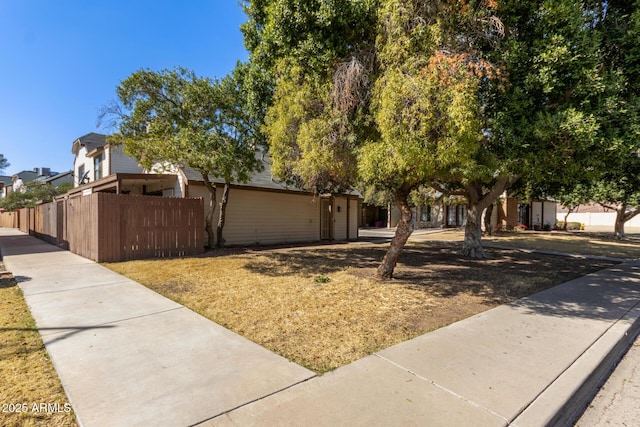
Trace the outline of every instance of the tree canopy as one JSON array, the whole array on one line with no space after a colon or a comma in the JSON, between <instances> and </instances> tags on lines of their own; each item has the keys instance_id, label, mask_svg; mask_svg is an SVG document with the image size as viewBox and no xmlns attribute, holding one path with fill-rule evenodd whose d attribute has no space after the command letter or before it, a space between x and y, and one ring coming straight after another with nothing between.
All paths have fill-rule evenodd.
<instances>
[{"instance_id":1,"label":"tree canopy","mask_svg":"<svg viewBox=\"0 0 640 427\"><path fill-rule=\"evenodd\" d=\"M4 198L0 198L0 207L10 211L28 207L35 207L37 204L51 202L55 196L60 195L65 193L73 187L73 183L65 183L55 186L39 181L35 180L27 182L24 186L25 191L15 191L11 192Z\"/></svg>"},{"instance_id":2,"label":"tree canopy","mask_svg":"<svg viewBox=\"0 0 640 427\"><path fill-rule=\"evenodd\" d=\"M247 66L239 64L232 74L219 80L196 76L192 71L181 68L160 71L144 70L137 71L120 83L117 89L118 102L106 107L102 115L113 118L119 132L109 138L110 142L124 145L126 151L148 170L157 165L172 167L191 167L200 173L210 193L210 205L206 221L210 247L215 241L218 246L223 246L222 230L224 223L224 215L230 182L248 182L253 172L261 168L261 164L255 153L260 143L260 135L249 112L244 107L243 79ZM217 229L217 239L214 239L212 222L216 201L216 189L210 178L222 178L225 183Z\"/></svg>"},{"instance_id":3,"label":"tree canopy","mask_svg":"<svg viewBox=\"0 0 640 427\"><path fill-rule=\"evenodd\" d=\"M518 179L527 182L555 178L557 186L570 183L584 171L587 159L597 144L600 125L598 107L606 88L599 32L595 30L600 4L571 0L520 1L510 0L447 1L441 0L322 2L263 0L244 2L250 21L243 27L252 67L272 77L271 97L263 103L266 112L265 131L270 147L274 173L316 191L334 192L355 186L392 194L403 215L393 241L377 275L390 278L399 253L410 233L411 211L407 202L411 192L422 186L431 186L446 194L466 197L468 209L463 255L482 257L480 218L481 212Z\"/></svg>"},{"instance_id":4,"label":"tree canopy","mask_svg":"<svg viewBox=\"0 0 640 427\"><path fill-rule=\"evenodd\" d=\"M10 164L3 154L0 154L0 172L4 171L6 168L10 166Z\"/></svg>"},{"instance_id":5,"label":"tree canopy","mask_svg":"<svg viewBox=\"0 0 640 427\"><path fill-rule=\"evenodd\" d=\"M568 164L574 166L562 174L537 176L537 191L550 195L570 208L581 203L592 202L601 204L617 211L615 234L619 237L624 237L624 223L640 212L640 160L637 155L640 150L640 62L640 48L637 42L640 37L640 1L610 1L606 2L586 2L583 15L586 25L573 27L576 32L587 32L595 46L585 52L596 51L600 62L585 71L582 77L587 85L581 85L579 81L574 81L556 95L563 98L563 92L582 100L581 104L569 111L574 119L563 124L551 120L541 133L560 128L560 137L554 141L557 145L566 144L564 136L568 134L581 135L583 142L588 137L590 142L581 146L565 146L566 156L575 158ZM586 55L583 49L567 59L578 65ZM554 163L558 160L551 158Z\"/></svg>"},{"instance_id":6,"label":"tree canopy","mask_svg":"<svg viewBox=\"0 0 640 427\"><path fill-rule=\"evenodd\" d=\"M602 130L602 147L595 153L594 169L598 172L593 181L591 196L593 201L615 209L617 213L614 233L619 238L625 237L624 226L625 222L640 214L640 47L638 43L640 39L640 1L611 1L602 6L596 28L600 30L603 39L602 46L608 80L608 89L600 107L600 115L603 119Z\"/></svg>"}]
</instances>

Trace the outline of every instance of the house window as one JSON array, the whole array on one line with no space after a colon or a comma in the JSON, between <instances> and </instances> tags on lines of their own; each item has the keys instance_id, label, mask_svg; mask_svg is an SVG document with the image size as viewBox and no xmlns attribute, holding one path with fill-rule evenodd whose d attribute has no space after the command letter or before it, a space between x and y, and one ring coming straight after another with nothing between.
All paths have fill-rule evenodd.
<instances>
[{"instance_id":1,"label":"house window","mask_svg":"<svg viewBox=\"0 0 640 427\"><path fill-rule=\"evenodd\" d=\"M457 221L457 225L460 226L464 225L466 221L466 206L460 205L459 207L458 205L458 210L457 215L458 213Z\"/></svg>"},{"instance_id":2,"label":"house window","mask_svg":"<svg viewBox=\"0 0 640 427\"><path fill-rule=\"evenodd\" d=\"M426 222L430 222L432 219L432 209L431 205L427 205L422 208L421 213L421 221Z\"/></svg>"},{"instance_id":3,"label":"house window","mask_svg":"<svg viewBox=\"0 0 640 427\"><path fill-rule=\"evenodd\" d=\"M457 226L456 220L457 214L457 206L453 206L449 205L447 211L448 214L447 219L447 225L453 227Z\"/></svg>"},{"instance_id":4,"label":"house window","mask_svg":"<svg viewBox=\"0 0 640 427\"><path fill-rule=\"evenodd\" d=\"M78 167L77 176L76 178L78 185L82 185L84 184L86 180L85 173L85 167L86 166L82 165Z\"/></svg>"},{"instance_id":5,"label":"house window","mask_svg":"<svg viewBox=\"0 0 640 427\"><path fill-rule=\"evenodd\" d=\"M519 204L521 203L517 204L517 208L518 224L522 224L528 227L532 226L531 225L530 221L531 217L531 209L529 204Z\"/></svg>"},{"instance_id":6,"label":"house window","mask_svg":"<svg viewBox=\"0 0 640 427\"><path fill-rule=\"evenodd\" d=\"M105 155L104 157L104 152L103 152L98 155L94 157L94 180L98 180L102 178L103 176L103 166Z\"/></svg>"}]
</instances>

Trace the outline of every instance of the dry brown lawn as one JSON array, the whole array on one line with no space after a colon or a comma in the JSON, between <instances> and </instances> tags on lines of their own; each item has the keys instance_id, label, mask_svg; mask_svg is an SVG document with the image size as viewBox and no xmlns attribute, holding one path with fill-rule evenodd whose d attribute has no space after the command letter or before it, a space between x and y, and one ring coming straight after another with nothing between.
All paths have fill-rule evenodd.
<instances>
[{"instance_id":1,"label":"dry brown lawn","mask_svg":"<svg viewBox=\"0 0 640 427\"><path fill-rule=\"evenodd\" d=\"M509 233L500 233L484 239L487 242L527 249L536 249L563 252L628 259L635 259L640 257L640 237L632 236L626 240L616 240L611 233L567 232L513 232Z\"/></svg>"},{"instance_id":2,"label":"dry brown lawn","mask_svg":"<svg viewBox=\"0 0 640 427\"><path fill-rule=\"evenodd\" d=\"M34 426L77 426L73 412L64 413L64 405L68 402L62 386L45 349L20 289L13 278L4 277L0 279L0 402L2 406L0 414L0 423L3 427ZM52 412L60 409L60 413ZM45 407L39 406L45 403ZM27 412L15 412L18 410Z\"/></svg>"},{"instance_id":3,"label":"dry brown lawn","mask_svg":"<svg viewBox=\"0 0 640 427\"><path fill-rule=\"evenodd\" d=\"M609 262L534 254L502 249L488 249L491 260L470 260L458 256L459 243L455 242L456 234L439 233L430 236L431 240L418 240L409 243L403 252L393 281L381 282L374 279L375 269L387 249L387 244L351 244L282 249L244 249L226 250L200 257L166 260L135 261L111 264L107 266L190 308L206 317L295 362L321 373L343 365L376 351L499 305L553 286L613 264Z\"/></svg>"}]
</instances>

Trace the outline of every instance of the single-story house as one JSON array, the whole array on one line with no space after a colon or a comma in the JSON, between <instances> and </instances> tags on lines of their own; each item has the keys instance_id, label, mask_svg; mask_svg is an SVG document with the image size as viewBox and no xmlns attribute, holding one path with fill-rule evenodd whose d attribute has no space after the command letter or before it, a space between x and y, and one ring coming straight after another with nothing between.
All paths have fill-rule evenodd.
<instances>
[{"instance_id":1,"label":"single-story house","mask_svg":"<svg viewBox=\"0 0 640 427\"><path fill-rule=\"evenodd\" d=\"M270 244L327 240L346 241L358 239L358 224L361 198L355 192L332 196L315 194L285 185L272 177L268 160L262 160L264 168L262 172L254 174L248 183L235 183L231 185L226 213L226 221L223 233L226 245ZM167 197L193 197L205 199L204 216L208 211L209 194L201 174L191 168L166 167L143 171L132 158L123 153L121 147L109 147L104 135L88 134L74 141L72 150L75 155L74 168L76 174L75 187L62 197L79 197L96 192L148 195ZM221 198L224 184L222 180L210 176L210 181L216 185L218 202ZM214 215L217 222L218 209L217 205Z\"/></svg>"},{"instance_id":2,"label":"single-story house","mask_svg":"<svg viewBox=\"0 0 640 427\"><path fill-rule=\"evenodd\" d=\"M557 202L537 200L526 203L516 198L511 197L505 192L500 199L500 203L493 209L491 221L493 230L504 229L510 230L518 226L524 225L528 229L553 229L556 219ZM450 200L444 200L440 202L421 206L412 207L414 228L456 228L464 226L466 222L467 207L460 199ZM383 211L388 214L388 219L378 219L378 223L383 221L390 227L395 227L400 219L400 210L393 205ZM364 225L372 225L370 221L365 221Z\"/></svg>"},{"instance_id":3,"label":"single-story house","mask_svg":"<svg viewBox=\"0 0 640 427\"><path fill-rule=\"evenodd\" d=\"M501 224L503 228L509 230L515 227L524 225L527 229L538 230L550 230L554 228L556 223L557 207L557 202L546 200L534 200L528 203L523 202L517 198L508 197L506 193L502 198L501 209L494 209L494 215L501 215L500 222L494 222L492 217L492 224Z\"/></svg>"},{"instance_id":4,"label":"single-story house","mask_svg":"<svg viewBox=\"0 0 640 427\"><path fill-rule=\"evenodd\" d=\"M412 220L414 229L458 227L464 225L465 215L464 206L450 205L441 202L425 205L412 207ZM390 204L388 207L376 207L368 205L363 207L362 222L362 226L389 227L396 227L401 217L401 212L397 207Z\"/></svg>"}]
</instances>

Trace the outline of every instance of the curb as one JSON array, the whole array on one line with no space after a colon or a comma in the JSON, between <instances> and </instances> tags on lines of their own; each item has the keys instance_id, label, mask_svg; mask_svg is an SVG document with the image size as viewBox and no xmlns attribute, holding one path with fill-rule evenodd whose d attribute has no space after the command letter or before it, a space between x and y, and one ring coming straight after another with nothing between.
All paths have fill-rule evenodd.
<instances>
[{"instance_id":1,"label":"curb","mask_svg":"<svg viewBox=\"0 0 640 427\"><path fill-rule=\"evenodd\" d=\"M617 321L597 340L565 371L551 384L508 425L515 427L535 426L573 426L618 364L640 333L640 303L636 303L622 318Z\"/></svg>"}]
</instances>

